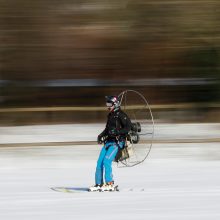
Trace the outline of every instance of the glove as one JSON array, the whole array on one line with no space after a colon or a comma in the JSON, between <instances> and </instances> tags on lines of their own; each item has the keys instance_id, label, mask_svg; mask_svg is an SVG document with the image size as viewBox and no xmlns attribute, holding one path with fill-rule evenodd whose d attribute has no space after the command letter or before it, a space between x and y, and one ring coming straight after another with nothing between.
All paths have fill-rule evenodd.
<instances>
[{"instance_id":1,"label":"glove","mask_svg":"<svg viewBox=\"0 0 220 220\"><path fill-rule=\"evenodd\" d=\"M99 135L98 134L97 140L98 144L102 144L103 142L103 136Z\"/></svg>"},{"instance_id":2,"label":"glove","mask_svg":"<svg viewBox=\"0 0 220 220\"><path fill-rule=\"evenodd\" d=\"M110 137L115 137L119 135L119 133L116 129L112 128L114 129L109 129L108 133Z\"/></svg>"}]
</instances>

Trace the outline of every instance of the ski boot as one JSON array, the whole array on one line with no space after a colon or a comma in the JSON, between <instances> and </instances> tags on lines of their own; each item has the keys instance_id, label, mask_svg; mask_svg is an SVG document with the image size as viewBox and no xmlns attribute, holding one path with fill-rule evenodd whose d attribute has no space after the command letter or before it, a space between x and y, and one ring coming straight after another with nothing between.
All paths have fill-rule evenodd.
<instances>
[{"instance_id":1,"label":"ski boot","mask_svg":"<svg viewBox=\"0 0 220 220\"><path fill-rule=\"evenodd\" d=\"M100 184L96 184L93 186L89 187L88 191L90 192L94 192L101 191L101 189L102 185Z\"/></svg>"},{"instance_id":2,"label":"ski boot","mask_svg":"<svg viewBox=\"0 0 220 220\"><path fill-rule=\"evenodd\" d=\"M105 184L101 187L101 192L110 191L116 191L117 190L117 186L114 185L114 181L110 182L109 182Z\"/></svg>"}]
</instances>

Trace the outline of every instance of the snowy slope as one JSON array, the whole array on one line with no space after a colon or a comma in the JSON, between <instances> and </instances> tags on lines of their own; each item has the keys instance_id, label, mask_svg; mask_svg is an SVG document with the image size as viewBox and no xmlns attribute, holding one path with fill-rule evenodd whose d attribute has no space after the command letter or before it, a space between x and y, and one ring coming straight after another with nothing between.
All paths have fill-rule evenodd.
<instances>
[{"instance_id":1,"label":"snowy slope","mask_svg":"<svg viewBox=\"0 0 220 220\"><path fill-rule=\"evenodd\" d=\"M117 183L122 189L133 188L134 192L92 193L60 193L52 191L51 187L67 186L82 187L86 187L93 184L95 166L100 147L99 145L64 146L14 147L0 147L0 219L5 220L72 220L76 219L85 220L113 220L185 220L220 220L220 154L219 143L205 143L203 144L155 144L149 158L141 165L131 168L118 168L114 164L114 176ZM141 192L139 189L145 189Z\"/></svg>"}]
</instances>

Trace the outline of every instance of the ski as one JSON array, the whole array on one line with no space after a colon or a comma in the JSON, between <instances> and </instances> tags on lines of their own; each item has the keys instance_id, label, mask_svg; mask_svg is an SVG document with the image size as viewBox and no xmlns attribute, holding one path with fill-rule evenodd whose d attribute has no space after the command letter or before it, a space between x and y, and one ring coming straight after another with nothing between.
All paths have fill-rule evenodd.
<instances>
[{"instance_id":1,"label":"ski","mask_svg":"<svg viewBox=\"0 0 220 220\"><path fill-rule=\"evenodd\" d=\"M92 193L113 192L135 192L133 193L138 192L138 193L141 192L146 192L146 189L144 188L120 188L120 190L117 184L114 188L114 190L103 191L99 189L100 190L92 191L88 189L90 188L86 187L53 187L51 188L53 191L67 193L84 193L88 192Z\"/></svg>"},{"instance_id":2,"label":"ski","mask_svg":"<svg viewBox=\"0 0 220 220\"><path fill-rule=\"evenodd\" d=\"M67 193L78 193L89 192L93 193L98 192L119 192L119 190L118 185L114 187L114 190L107 190L105 191L100 189L95 191L91 191L89 188L85 187L53 187L51 188L53 191Z\"/></svg>"}]
</instances>

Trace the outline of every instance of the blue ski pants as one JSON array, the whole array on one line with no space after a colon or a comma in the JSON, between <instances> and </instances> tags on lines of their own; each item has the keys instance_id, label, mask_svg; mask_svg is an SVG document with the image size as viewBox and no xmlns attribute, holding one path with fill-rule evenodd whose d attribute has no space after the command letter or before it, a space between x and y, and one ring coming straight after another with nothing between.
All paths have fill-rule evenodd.
<instances>
[{"instance_id":1,"label":"blue ski pants","mask_svg":"<svg viewBox=\"0 0 220 220\"><path fill-rule=\"evenodd\" d=\"M95 183L98 184L103 184L104 182L107 183L113 181L112 167L112 163L116 156L119 146L121 149L124 145L124 142L121 142L117 143L113 141L109 141L102 147L97 163L95 177Z\"/></svg>"}]
</instances>

